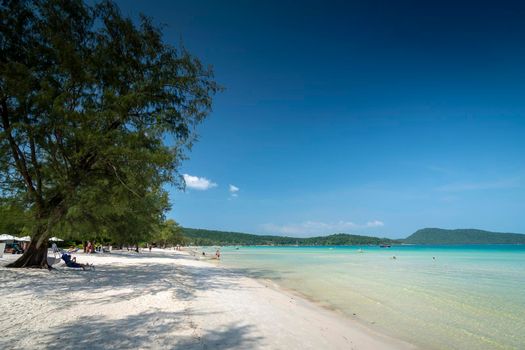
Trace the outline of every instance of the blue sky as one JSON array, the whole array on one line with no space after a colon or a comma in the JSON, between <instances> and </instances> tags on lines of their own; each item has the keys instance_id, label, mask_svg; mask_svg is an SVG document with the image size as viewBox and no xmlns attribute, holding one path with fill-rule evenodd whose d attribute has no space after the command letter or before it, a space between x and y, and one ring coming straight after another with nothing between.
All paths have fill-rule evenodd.
<instances>
[{"instance_id":1,"label":"blue sky","mask_svg":"<svg viewBox=\"0 0 525 350\"><path fill-rule=\"evenodd\" d=\"M308 236L339 232L403 237L422 227L473 228L525 233L525 32L525 6L517 2L434 2L392 1L352 2L148 1L118 1L124 13L136 17L140 11L165 24L165 39L175 45L181 42L205 63L214 65L217 80L227 89L215 99L213 114L198 128L200 138L181 171L189 175L187 192L170 191L174 209L167 215L185 226L256 233Z\"/></svg>"}]
</instances>

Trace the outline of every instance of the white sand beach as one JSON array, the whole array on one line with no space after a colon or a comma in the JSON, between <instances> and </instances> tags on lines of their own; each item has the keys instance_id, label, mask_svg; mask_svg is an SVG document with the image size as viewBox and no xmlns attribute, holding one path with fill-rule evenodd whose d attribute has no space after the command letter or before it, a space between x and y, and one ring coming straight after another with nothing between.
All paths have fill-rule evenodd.
<instances>
[{"instance_id":1,"label":"white sand beach","mask_svg":"<svg viewBox=\"0 0 525 350\"><path fill-rule=\"evenodd\" d=\"M210 262L197 260L185 252L156 250L139 254L124 252L92 255L76 254L80 263L94 263L97 271L83 271L68 269L61 263L54 271L7 269L2 266L16 257L9 255L0 260L0 349L132 349L379 349L412 349L412 345L384 336L366 328L356 321L344 317L293 294L277 289L269 282L253 279Z\"/></svg>"}]
</instances>

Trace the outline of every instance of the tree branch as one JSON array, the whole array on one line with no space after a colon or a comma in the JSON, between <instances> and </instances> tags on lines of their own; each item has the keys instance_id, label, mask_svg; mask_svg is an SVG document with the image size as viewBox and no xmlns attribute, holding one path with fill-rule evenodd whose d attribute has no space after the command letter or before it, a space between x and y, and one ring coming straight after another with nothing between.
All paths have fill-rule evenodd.
<instances>
[{"instance_id":1,"label":"tree branch","mask_svg":"<svg viewBox=\"0 0 525 350\"><path fill-rule=\"evenodd\" d=\"M36 151L34 135L33 134L34 130L31 129L29 132L30 151L31 153L31 161L35 170L35 174L37 183L37 191L38 193L42 193L42 178L40 170L40 165L37 158ZM28 128L29 124L26 118L26 123L28 123Z\"/></svg>"},{"instance_id":2,"label":"tree branch","mask_svg":"<svg viewBox=\"0 0 525 350\"><path fill-rule=\"evenodd\" d=\"M138 194L132 189L121 179L119 175L116 167L108 161L107 162L107 163L114 171L116 177L126 189L137 197L139 198L143 198Z\"/></svg>"},{"instance_id":3,"label":"tree branch","mask_svg":"<svg viewBox=\"0 0 525 350\"><path fill-rule=\"evenodd\" d=\"M29 192L34 196L38 205L42 205L42 201L41 194L37 192L35 188L30 174L27 168L27 164L25 158L15 140L12 134L9 119L8 112L7 103L4 98L1 103L2 110L1 112L3 127L7 136L15 162L17 166L18 170L23 177L25 183L28 188Z\"/></svg>"}]
</instances>

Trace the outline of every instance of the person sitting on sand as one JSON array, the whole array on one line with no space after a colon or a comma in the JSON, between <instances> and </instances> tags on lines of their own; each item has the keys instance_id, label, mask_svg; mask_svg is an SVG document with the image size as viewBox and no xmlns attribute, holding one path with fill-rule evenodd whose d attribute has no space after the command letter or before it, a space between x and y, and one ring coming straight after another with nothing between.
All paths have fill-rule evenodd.
<instances>
[{"instance_id":1,"label":"person sitting on sand","mask_svg":"<svg viewBox=\"0 0 525 350\"><path fill-rule=\"evenodd\" d=\"M66 254L64 253L61 258L63 259L67 267L74 268L82 268L85 272L86 268L93 269L94 271L94 267L93 265L85 264L81 264L76 262L76 258L72 258L70 254Z\"/></svg>"}]
</instances>

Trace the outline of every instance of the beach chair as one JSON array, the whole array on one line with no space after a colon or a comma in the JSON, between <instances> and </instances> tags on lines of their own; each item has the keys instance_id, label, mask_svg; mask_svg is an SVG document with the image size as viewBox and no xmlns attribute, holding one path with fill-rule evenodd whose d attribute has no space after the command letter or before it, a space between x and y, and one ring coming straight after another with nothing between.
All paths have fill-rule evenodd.
<instances>
[{"instance_id":1,"label":"beach chair","mask_svg":"<svg viewBox=\"0 0 525 350\"><path fill-rule=\"evenodd\" d=\"M52 267L52 266L60 263L61 262L61 258L58 258L54 256L48 256L47 258L47 262L50 267Z\"/></svg>"}]
</instances>

